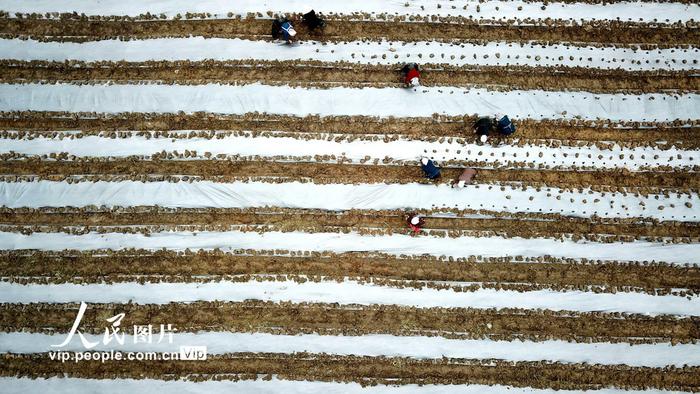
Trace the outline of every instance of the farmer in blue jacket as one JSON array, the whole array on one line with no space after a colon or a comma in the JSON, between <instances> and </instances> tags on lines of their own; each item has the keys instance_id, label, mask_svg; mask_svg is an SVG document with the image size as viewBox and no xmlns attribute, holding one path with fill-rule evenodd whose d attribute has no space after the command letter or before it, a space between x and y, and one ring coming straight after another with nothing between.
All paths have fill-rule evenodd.
<instances>
[{"instance_id":1,"label":"farmer in blue jacket","mask_svg":"<svg viewBox=\"0 0 700 394\"><path fill-rule=\"evenodd\" d=\"M433 161L425 157L421 159L421 167L425 175L428 179L435 180L439 179L441 175L440 170Z\"/></svg>"},{"instance_id":2,"label":"farmer in blue jacket","mask_svg":"<svg viewBox=\"0 0 700 394\"><path fill-rule=\"evenodd\" d=\"M282 38L288 44L290 44L297 33L292 24L286 17L280 17L273 21L272 28L272 38L277 39Z\"/></svg>"},{"instance_id":3,"label":"farmer in blue jacket","mask_svg":"<svg viewBox=\"0 0 700 394\"><path fill-rule=\"evenodd\" d=\"M285 21L281 26L281 30L282 38L287 42L285 43L290 44L295 36L297 34L290 21Z\"/></svg>"},{"instance_id":4,"label":"farmer in blue jacket","mask_svg":"<svg viewBox=\"0 0 700 394\"><path fill-rule=\"evenodd\" d=\"M502 115L497 114L496 117L497 122L496 127L497 130L501 135L506 136L513 134L515 131L515 127L507 115L500 116Z\"/></svg>"}]
</instances>

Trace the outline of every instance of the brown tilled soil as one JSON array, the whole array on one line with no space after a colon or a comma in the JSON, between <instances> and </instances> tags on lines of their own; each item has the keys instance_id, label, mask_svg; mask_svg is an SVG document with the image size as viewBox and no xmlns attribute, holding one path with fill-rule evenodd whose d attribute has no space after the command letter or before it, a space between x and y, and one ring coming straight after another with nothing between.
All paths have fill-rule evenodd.
<instances>
[{"instance_id":1,"label":"brown tilled soil","mask_svg":"<svg viewBox=\"0 0 700 394\"><path fill-rule=\"evenodd\" d=\"M346 20L349 18L327 19L327 26L323 34L311 34L299 23L295 23L301 40L342 41L387 39L397 41L448 40L576 42L588 43L649 44L668 46L693 45L700 41L700 28L660 28L649 24L628 22L604 21L587 22L576 26L565 26L555 21L549 21L547 26L510 25L506 23L489 25L463 18L456 23L446 23L416 22L406 23L375 20L371 21ZM271 20L249 18L243 19L173 20L92 20L71 17L56 20L0 18L0 34L7 36L26 36L43 40L75 41L79 42L120 37L133 39L199 36L208 37L270 39Z\"/></svg>"},{"instance_id":2,"label":"brown tilled soil","mask_svg":"<svg viewBox=\"0 0 700 394\"><path fill-rule=\"evenodd\" d=\"M441 259L426 257L406 259L389 256L371 256L365 253L282 255L280 250L273 255L247 250L245 254L232 254L217 252L201 252L185 254L163 251L130 250L115 252L32 252L22 251L6 252L0 255L0 276L9 277L18 282L36 282L33 277L42 282L57 283L70 282L91 283L105 281L145 281L150 279L138 276L161 276L172 281L192 281L192 276L211 275L304 275L320 278L380 278L385 284L390 280L405 281L399 287L422 287L416 281L478 282L501 284L512 290L522 283L522 290L544 287L570 290L575 289L588 290L590 286L602 286L599 291L613 292L626 289L657 293L667 293L672 289L688 289L688 294L695 294L700 288L700 268L657 263L644 265L611 261L605 262L576 262L553 258L531 259L516 258L462 259Z\"/></svg>"},{"instance_id":3,"label":"brown tilled soil","mask_svg":"<svg viewBox=\"0 0 700 394\"><path fill-rule=\"evenodd\" d=\"M552 339L605 342L672 341L676 343L690 343L700 338L700 321L695 318L679 319L669 316L652 317L637 315L540 311L516 309L508 310L488 310L456 308L416 308L399 306L277 303L258 301L248 301L239 303L217 302L172 303L167 305L91 304L81 321L81 332L103 333L105 319L120 313L126 313L122 323L126 328L134 325L170 323L180 332L217 331L246 332L264 332L294 335L308 333L319 333L323 335L363 335L374 334L438 336L463 339L484 339L504 340L523 339L540 341ZM75 304L0 304L0 332L14 331L64 333L71 330L79 305Z\"/></svg>"},{"instance_id":4,"label":"brown tilled soil","mask_svg":"<svg viewBox=\"0 0 700 394\"><path fill-rule=\"evenodd\" d=\"M89 208L58 211L9 209L0 211L0 223L7 225L26 226L46 226L55 227L72 226L188 226L213 231L231 226L264 226L281 231L332 231L347 231L359 229L376 229L388 233L408 232L404 220L405 211L366 211L332 212L308 210L280 209L275 210L259 209L193 209L161 210L154 208L137 211L122 210L105 212L95 211ZM700 237L700 226L694 223L674 222L661 222L600 221L570 217L530 217L514 215L493 218L429 217L424 228L428 230L445 230L448 237L451 232L469 231L492 232L496 234L529 238L538 237L555 237L565 234L575 234L580 237L597 237L604 242L622 241L641 237L654 239L658 238L691 239Z\"/></svg>"},{"instance_id":5,"label":"brown tilled soil","mask_svg":"<svg viewBox=\"0 0 700 394\"><path fill-rule=\"evenodd\" d=\"M393 357L332 356L301 353L292 355L237 353L217 356L210 355L206 361L130 361L86 362L82 363L51 361L47 354L27 355L3 354L1 360L0 375L4 376L37 378L64 377L109 379L114 378L149 378L165 380L186 379L194 381L256 379L262 375L265 380L275 375L280 379L346 382L356 382L364 385L435 384L495 384L522 387L582 390L609 387L638 390L647 389L677 390L695 392L700 391L700 367L662 368L553 363L545 362L507 362L491 360L440 359L423 360Z\"/></svg>"},{"instance_id":6,"label":"brown tilled soil","mask_svg":"<svg viewBox=\"0 0 700 394\"><path fill-rule=\"evenodd\" d=\"M312 281L349 279L381 286L445 289L464 293L486 287L523 292L542 289L604 293L628 292L696 297L700 294L700 267L653 262L593 261L549 257L461 258L267 250L177 252L137 250L60 251L0 250L0 279L15 284L76 283L250 281ZM700 338L699 317L651 316L617 313L506 309L433 308L246 301L175 303L163 305L91 304L80 329L97 334L104 329L104 319L125 311L124 325L172 323L182 332L217 331L287 334L437 336L459 339L648 343L697 343ZM207 361L119 361L78 363L51 361L47 354L20 355L0 354L0 376L40 378L55 377L214 380L268 379L310 380L375 384L482 384L553 389L655 389L700 392L700 367L664 368L488 360L442 359L254 353L210 355ZM133 135L180 138L218 138L213 129L262 136L269 131L283 131L302 139L318 138L318 133L339 133L335 138L409 138L425 140L474 142L470 129L477 116L387 119L364 117L300 117L253 114L232 117L213 114L120 114L16 112L0 114L0 138L31 139L39 135L70 139L95 134L116 139ZM36 231L146 233L186 229L190 231L320 231L371 234L408 233L402 211L353 211L341 213L287 209L167 209L155 207L64 208L0 209L0 223L6 231L27 234ZM508 42L526 45L557 43L600 47L621 46L645 49L679 47L676 51L692 51L700 40L698 22L666 27L652 24L598 21L568 27L566 21L492 22L491 26L462 18L403 18L331 15L324 35L312 35L298 24L300 39L333 42L357 40ZM0 180L8 182L33 178L74 181L131 179L177 181L183 176L219 181L255 179L325 183L389 182L398 183L423 181L418 166L370 166L335 164L218 160L203 152L206 160L183 160L199 155L187 151L124 159L77 159L64 154L34 159L11 153L0 156ZM397 86L395 67L321 62L51 62L0 61L0 83L139 83L186 84L259 82L321 88L336 86ZM428 217L425 229L432 236L569 237L607 243L643 239L659 242L698 242L700 226L695 223L574 218L536 213L520 214L480 211L450 211L462 217ZM457 67L425 63L424 83L429 86L483 86L496 90L580 90L598 93L699 92L700 78L689 72L636 72L536 67ZM252 18L159 20L157 16L97 18L67 15L51 20L36 15L14 18L0 11L0 36L62 42L197 36L269 40L270 20ZM610 148L613 142L625 147L700 149L700 122L693 120L645 124L571 120L541 121L517 120L517 136L490 143ZM656 172L519 170L480 170L477 187L552 187L626 193L677 193L700 190L700 178L689 172L670 172L665 166ZM4 304L0 304L0 332L66 333L72 326L78 304ZM444 182L457 177L459 169L444 168ZM172 130L198 130L180 137ZM81 134L61 135L61 130L80 130ZM491 218L463 217L476 212Z\"/></svg>"},{"instance_id":7,"label":"brown tilled soil","mask_svg":"<svg viewBox=\"0 0 700 394\"><path fill-rule=\"evenodd\" d=\"M469 140L474 139L471 127L478 116L418 118L390 118L384 119L360 116L321 117L315 116L300 117L258 114L249 114L242 116L200 113L192 114L148 114L144 113L114 114L38 112L0 112L0 130L26 130L52 133L61 130L81 130L85 135L100 134L105 131L133 130L138 131L201 130L244 130L261 132L270 130L303 133L384 134L423 138L427 137L450 138L462 136ZM549 121L517 120L516 139L552 139L565 146L569 140L592 145L604 141L633 144L653 144L659 141L667 141L679 148L690 149L700 147L700 127L673 127L673 125L644 125L652 128L641 128L639 123L625 124L596 124L586 121ZM503 138L501 142L512 143L511 139ZM621 130L618 126L629 127Z\"/></svg>"},{"instance_id":8,"label":"brown tilled soil","mask_svg":"<svg viewBox=\"0 0 700 394\"><path fill-rule=\"evenodd\" d=\"M271 85L278 84L319 87L342 86L400 86L396 66L382 66L312 62L252 62L248 61L230 62L211 61L149 62L138 63L118 62L85 63L75 62L62 63L54 62L13 62L0 63L0 81L7 83L29 82L34 81L96 83L112 82L117 83L135 83L141 81L152 81L169 84L242 83L264 82ZM577 90L600 93L647 93L663 91L695 92L700 90L700 78L689 73L668 71L628 72L617 70L595 70L583 68L515 67L455 67L447 65L424 64L423 85L428 86L485 86L498 90L513 89L529 90L533 89L558 91Z\"/></svg>"},{"instance_id":9,"label":"brown tilled soil","mask_svg":"<svg viewBox=\"0 0 700 394\"><path fill-rule=\"evenodd\" d=\"M389 216L402 216L406 214L406 210L401 209L389 210L363 210L331 211L320 209L301 209L278 207L244 208L169 208L154 206L120 206L110 207L87 206L78 208L74 207L9 208L0 206L0 213L5 217L20 214L36 217L48 214L93 214L97 213L111 215L124 213L151 214L175 213L210 214L230 214L237 215L241 213L284 214L304 215L309 214L334 215L341 216L346 214L352 216L358 215ZM694 228L700 224L691 222L667 221L662 222L651 218L606 218L595 216L584 218L565 216L556 213L522 212L515 213L482 209L464 209L441 208L437 209L417 209L412 211L418 214L431 217L442 216L446 214L453 214L451 218L464 218L475 215L486 216L501 219L558 221L605 224L623 224L680 227Z\"/></svg>"},{"instance_id":10,"label":"brown tilled soil","mask_svg":"<svg viewBox=\"0 0 700 394\"><path fill-rule=\"evenodd\" d=\"M188 160L88 159L69 161L11 160L0 162L0 174L15 175L35 175L54 180L64 179L75 174L104 176L125 175L136 177L162 175L181 175L216 181L228 181L260 177L277 177L289 180L309 180L315 183L399 183L430 182L425 179L419 166L405 166L385 165L380 167L357 164L289 163L266 161ZM683 172L664 173L617 171L596 171L592 172L501 169L481 169L475 179L475 184L514 183L523 186L570 188L579 188L607 186L606 191L613 189L634 188L633 192L645 191L653 192L655 188L691 189L700 190L700 178L693 173ZM462 168L442 168L443 181L449 183L457 179L462 172Z\"/></svg>"}]
</instances>

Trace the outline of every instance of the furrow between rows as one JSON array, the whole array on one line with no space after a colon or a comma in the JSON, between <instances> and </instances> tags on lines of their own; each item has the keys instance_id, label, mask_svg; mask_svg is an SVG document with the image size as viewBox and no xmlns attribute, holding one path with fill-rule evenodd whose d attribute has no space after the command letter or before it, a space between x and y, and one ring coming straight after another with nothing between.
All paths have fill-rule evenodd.
<instances>
[{"instance_id":1,"label":"furrow between rows","mask_svg":"<svg viewBox=\"0 0 700 394\"><path fill-rule=\"evenodd\" d=\"M461 23L407 22L374 20L370 21L354 20L347 18L330 17L322 35L309 32L303 25L297 24L300 38L326 41L371 39L406 40L433 40L530 41L635 44L659 44L666 47L684 45L693 45L700 41L700 29L664 28L649 23L629 22L610 20L588 21L572 26L560 20L552 20L548 26L536 26L504 22L487 24L482 21L463 19ZM138 39L164 37L180 37L199 36L209 38L269 38L271 20L252 18L223 19L147 20L108 20L108 16L100 20L66 16L60 19L0 18L0 33L9 36L25 36L46 41L83 42L116 37L123 39ZM300 20L300 15L294 15L292 21Z\"/></svg>"},{"instance_id":2,"label":"furrow between rows","mask_svg":"<svg viewBox=\"0 0 700 394\"><path fill-rule=\"evenodd\" d=\"M101 334L105 317L125 312L124 327L153 323L168 322L178 328L178 332L222 331L239 332L257 332L290 335L318 333L324 335L361 335L380 334L400 336L438 336L457 339L481 339L506 340L519 339L538 341L557 339L578 341L651 343L662 340L689 344L700 338L697 323L691 318L681 319L671 316L648 317L640 315L539 311L522 309L485 310L462 308L417 308L394 306L291 303L277 303L257 301L247 301L238 303L214 302L175 303L161 305L105 304L90 304L81 321L81 332ZM78 310L78 304L0 304L0 330L6 332L69 333Z\"/></svg>"},{"instance_id":3,"label":"furrow between rows","mask_svg":"<svg viewBox=\"0 0 700 394\"><path fill-rule=\"evenodd\" d=\"M477 117L472 115L392 118L383 118L367 116L302 116L259 114L230 115L201 112L191 114L125 113L26 111L0 111L0 130L23 130L33 134L54 137L66 131L80 130L81 134L94 136L105 135L111 138L132 136L134 131L143 131L146 135L150 131L169 138L179 138L180 133L172 133L171 130L192 130L195 136L212 139L217 134L216 130L267 132L274 130L301 133L340 133L352 135L370 134L377 135L403 135L413 138L448 138L467 134ZM680 121L671 124L603 122L587 122L575 120L537 120L519 119L517 123L517 137L525 139L555 139L563 142L578 141L594 144L603 141L649 145L664 141L688 149L700 147L700 127L681 127Z\"/></svg>"},{"instance_id":4,"label":"furrow between rows","mask_svg":"<svg viewBox=\"0 0 700 394\"><path fill-rule=\"evenodd\" d=\"M104 363L62 363L50 360L47 354L25 355L4 355L3 360L4 367L0 372L4 376L22 376L38 378L55 377L104 378L145 378L166 380L185 379L193 381L255 379L267 375L269 379L273 374L282 379L345 382L356 382L365 385L381 384L394 385L417 384L501 384L522 387L560 389L599 389L605 387L614 387L628 389L656 389L681 390L695 392L700 391L699 367L673 368L656 368L553 363L547 362L525 362L513 363L491 360L417 360L395 357L366 357L307 354L287 355L251 353L214 356L203 362L183 362L179 361L155 362L112 361Z\"/></svg>"},{"instance_id":5,"label":"furrow between rows","mask_svg":"<svg viewBox=\"0 0 700 394\"><path fill-rule=\"evenodd\" d=\"M268 160L235 161L231 160L146 160L134 158L97 158L84 157L71 161L29 160L7 160L0 164L0 174L6 177L13 175L22 176L36 176L42 179L57 181L72 178L75 182L83 178L90 181L113 178L117 179L156 180L159 176L186 177L185 182L189 179L228 182L268 177L286 181L310 181L317 184L406 183L428 183L418 165L395 165L341 164L301 162L283 162ZM590 188L594 190L657 194L661 188L668 192L687 192L691 190L700 190L700 177L690 172L631 172L622 170L572 171L525 170L513 169L484 169L479 170L474 182L479 185L518 186L569 188ZM451 183L460 176L463 169L444 167L442 173L443 183Z\"/></svg>"},{"instance_id":6,"label":"furrow between rows","mask_svg":"<svg viewBox=\"0 0 700 394\"><path fill-rule=\"evenodd\" d=\"M445 260L427 256L399 258L391 255L352 253L316 253L307 255L271 254L253 250L228 253L205 251L194 253L178 253L173 251L119 250L107 252L95 251L29 252L25 251L5 252L0 257L0 276L20 283L67 282L99 283L104 280L112 280L116 283L141 278L164 279L183 282L206 276L217 277L255 275L282 275L335 278L350 277L405 281L403 285L416 286L412 281L512 284L526 288L527 283L537 284L543 288L588 290L592 286L603 292L621 291L626 288L639 290L652 294L659 294L672 289L687 289L691 293L698 290L700 272L696 266L685 267L660 263L639 264L609 260L598 261L549 257L527 258L523 257L479 258L475 256Z\"/></svg>"},{"instance_id":7,"label":"furrow between rows","mask_svg":"<svg viewBox=\"0 0 700 394\"><path fill-rule=\"evenodd\" d=\"M217 61L103 62L78 62L6 61L0 67L0 81L7 83L30 82L75 83L111 83L134 84L146 81L164 84L197 84L212 83L235 84L263 81L267 84L281 84L306 87L367 86L382 87L399 85L397 66L366 65L297 61L241 61L237 62ZM425 86L489 87L497 90L512 89L526 90L530 89L584 91L603 93L627 92L632 93L672 92L684 93L700 91L700 79L688 72L658 71L626 72L615 70L596 70L575 68L474 66L457 67L423 64L423 82Z\"/></svg>"},{"instance_id":8,"label":"furrow between rows","mask_svg":"<svg viewBox=\"0 0 700 394\"><path fill-rule=\"evenodd\" d=\"M156 231L227 231L234 228L250 228L254 231L255 226L277 231L308 231L313 232L336 231L352 231L376 234L387 234L408 232L405 220L405 211L382 211L354 210L333 212L284 208L270 209L160 209L153 207L142 209L130 209L126 207L118 207L109 211L100 211L89 208L52 210L40 209L3 209L0 213L0 221L7 232L13 226L18 226L15 231L27 232L62 231L73 233L83 233L91 231L109 232L113 231L150 233ZM690 242L700 236L700 226L692 223L674 222L665 223L617 221L556 217L532 217L513 215L490 215L485 212L464 217L449 215L432 215L428 212L420 212L428 220L423 228L434 235L443 234L452 237L458 237L470 232L478 234L505 235L512 237L533 238L542 237L583 239L607 243L638 239L680 242Z\"/></svg>"},{"instance_id":9,"label":"furrow between rows","mask_svg":"<svg viewBox=\"0 0 700 394\"><path fill-rule=\"evenodd\" d=\"M357 209L330 212L322 210L286 208L206 208L202 209L190 208L133 207L121 206L108 209L94 207L72 208L68 207L28 209L24 208L12 209L0 208L0 222L6 225L93 226L176 225L211 226L250 225L275 225L281 228L306 227L313 225L334 227L353 226L397 230L405 228L404 216L406 210L367 210ZM515 236L529 237L539 235L569 234L588 235L625 235L639 237L696 237L700 228L697 224L686 222L664 222L591 218L564 217L559 215L513 214L491 211L467 211L463 216L439 214L425 210L416 210L430 219L425 225L424 229L463 230L478 230L509 233Z\"/></svg>"}]
</instances>

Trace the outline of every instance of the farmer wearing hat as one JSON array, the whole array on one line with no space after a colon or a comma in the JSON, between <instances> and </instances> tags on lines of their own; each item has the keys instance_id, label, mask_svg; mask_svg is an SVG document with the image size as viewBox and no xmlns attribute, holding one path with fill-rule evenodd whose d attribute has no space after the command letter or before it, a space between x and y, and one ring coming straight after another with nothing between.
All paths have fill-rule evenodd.
<instances>
[{"instance_id":1,"label":"farmer wearing hat","mask_svg":"<svg viewBox=\"0 0 700 394\"><path fill-rule=\"evenodd\" d=\"M403 82L405 87L416 87L420 86L420 76L421 78L420 70L420 66L416 63L407 63L401 70L403 78Z\"/></svg>"},{"instance_id":2,"label":"farmer wearing hat","mask_svg":"<svg viewBox=\"0 0 700 394\"><path fill-rule=\"evenodd\" d=\"M477 120L474 125L473 128L474 133L478 135L482 143L486 142L493 126L493 120L488 117L482 117Z\"/></svg>"},{"instance_id":3,"label":"farmer wearing hat","mask_svg":"<svg viewBox=\"0 0 700 394\"><path fill-rule=\"evenodd\" d=\"M462 173L458 178L452 185L452 188L461 188L465 187L470 184L477 173L476 169L469 168L465 168Z\"/></svg>"},{"instance_id":4,"label":"farmer wearing hat","mask_svg":"<svg viewBox=\"0 0 700 394\"><path fill-rule=\"evenodd\" d=\"M425 157L421 158L421 167L426 177L431 180L438 180L441 175L440 170L433 161Z\"/></svg>"},{"instance_id":5,"label":"farmer wearing hat","mask_svg":"<svg viewBox=\"0 0 700 394\"><path fill-rule=\"evenodd\" d=\"M287 44L291 44L293 40L297 33L292 24L286 17L281 16L273 21L272 28L272 38L277 39L282 38Z\"/></svg>"},{"instance_id":6,"label":"farmer wearing hat","mask_svg":"<svg viewBox=\"0 0 700 394\"><path fill-rule=\"evenodd\" d=\"M507 136L513 134L515 131L515 127L511 121L507 116L500 114L495 114L494 118L485 117L479 118L473 127L474 133L478 135L481 142L484 143L487 141L492 130L495 127L498 133L503 136Z\"/></svg>"},{"instance_id":7,"label":"farmer wearing hat","mask_svg":"<svg viewBox=\"0 0 700 394\"><path fill-rule=\"evenodd\" d=\"M286 41L287 44L291 44L293 40L297 33L290 21L285 21L287 22L282 23L280 33L282 34L282 38Z\"/></svg>"},{"instance_id":8,"label":"farmer wearing hat","mask_svg":"<svg viewBox=\"0 0 700 394\"><path fill-rule=\"evenodd\" d=\"M408 215L406 221L409 227L414 233L418 233L420 232L422 227L425 223L424 219L417 214L412 213Z\"/></svg>"}]
</instances>

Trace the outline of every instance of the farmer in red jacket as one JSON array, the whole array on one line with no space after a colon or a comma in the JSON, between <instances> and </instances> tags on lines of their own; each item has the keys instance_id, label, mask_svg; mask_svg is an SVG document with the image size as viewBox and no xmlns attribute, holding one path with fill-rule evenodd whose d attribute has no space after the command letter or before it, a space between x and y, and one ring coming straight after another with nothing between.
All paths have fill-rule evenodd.
<instances>
[{"instance_id":1,"label":"farmer in red jacket","mask_svg":"<svg viewBox=\"0 0 700 394\"><path fill-rule=\"evenodd\" d=\"M413 213L412 213L407 216L406 221L410 229L416 234L420 232L425 223L425 220L417 214Z\"/></svg>"},{"instance_id":2,"label":"farmer in red jacket","mask_svg":"<svg viewBox=\"0 0 700 394\"><path fill-rule=\"evenodd\" d=\"M401 70L403 77L403 82L405 87L416 87L420 86L420 76L421 78L420 70L420 66L416 63L410 63L405 65Z\"/></svg>"}]
</instances>

